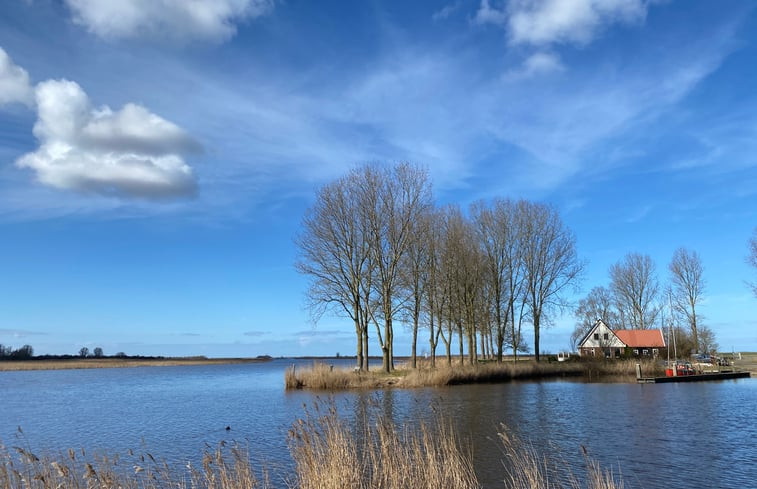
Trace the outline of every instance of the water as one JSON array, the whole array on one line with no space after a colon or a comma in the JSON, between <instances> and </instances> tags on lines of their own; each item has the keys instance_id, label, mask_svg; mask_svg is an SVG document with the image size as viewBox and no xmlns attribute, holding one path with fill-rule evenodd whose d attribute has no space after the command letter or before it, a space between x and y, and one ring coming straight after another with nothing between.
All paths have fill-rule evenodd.
<instances>
[{"instance_id":1,"label":"water","mask_svg":"<svg viewBox=\"0 0 757 489\"><path fill-rule=\"evenodd\" d=\"M595 384L572 381L530 382L371 392L345 392L332 396L341 413L350 418L370 404L401 424L416 425L419 420L432 420L437 412L452 421L460 437L473 442L476 471L486 487L501 487L504 470L496 434L503 423L522 440L546 455L561 457L580 477L585 463L581 446L604 467L622 472L627 487L757 487L757 378L729 381L676 384ZM295 361L277 360L268 363L149 368L0 372L0 439L8 446L21 443L52 455L71 447L114 454L143 449L173 464L197 459L205 446L215 447L220 441L238 441L249 447L252 457L284 472L292 470L285 436L294 421L303 415L303 407L329 395L283 390L284 369ZM23 438L18 438L18 427L23 429Z\"/></svg>"}]
</instances>

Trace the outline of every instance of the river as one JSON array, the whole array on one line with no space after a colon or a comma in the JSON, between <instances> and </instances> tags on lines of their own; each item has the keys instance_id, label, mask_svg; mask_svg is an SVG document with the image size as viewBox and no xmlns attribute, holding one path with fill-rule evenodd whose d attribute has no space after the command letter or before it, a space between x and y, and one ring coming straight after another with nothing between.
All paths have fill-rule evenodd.
<instances>
[{"instance_id":1,"label":"river","mask_svg":"<svg viewBox=\"0 0 757 489\"><path fill-rule=\"evenodd\" d=\"M375 392L343 392L332 396L304 391L288 392L283 389L284 370L293 363L306 364L303 360L274 360L269 363L108 369L0 372L0 441L7 446L22 444L42 453L57 454L71 447L111 454L124 453L129 449L144 450L172 464L195 460L206 446L214 447L221 441L239 441L249 446L252 456L279 473L292 471L286 437L293 422L303 415L303 406L330 397L346 418L369 403L401 424L413 425L440 415L452 422L461 438L472 443L475 468L485 487L503 487L502 453L496 434L503 424L519 438L547 456L561 459L580 475L585 464L583 449L604 467L621 473L627 488L685 487L757 488L757 379L675 384L586 383L578 381L523 382Z\"/></svg>"}]
</instances>

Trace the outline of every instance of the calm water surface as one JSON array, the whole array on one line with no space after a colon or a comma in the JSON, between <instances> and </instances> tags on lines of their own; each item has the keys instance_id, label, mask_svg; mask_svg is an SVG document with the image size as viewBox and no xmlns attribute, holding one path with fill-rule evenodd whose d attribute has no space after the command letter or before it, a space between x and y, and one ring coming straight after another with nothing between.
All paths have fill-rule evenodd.
<instances>
[{"instance_id":1,"label":"calm water surface","mask_svg":"<svg viewBox=\"0 0 757 489\"><path fill-rule=\"evenodd\" d=\"M628 488L676 487L757 488L757 378L732 381L651 385L566 382L514 383L429 389L341 393L333 397L340 411L349 419L370 404L401 423L411 425L434 418L435 411L452 420L462 438L473 441L476 470L486 487L501 487L504 470L496 434L503 423L516 435L546 455L560 455L580 477L584 466L582 446L605 467L621 472ZM248 443L252 456L284 472L292 469L285 435L294 421L303 415L303 406L316 402L316 394L283 390L284 370L293 360L277 360L263 364L10 372L0 372L0 440L7 446L23 443L35 450L54 454L71 447L114 454L143 449L174 464L197 459L205 446L215 447L221 440ZM17 428L22 427L24 437L19 440Z\"/></svg>"}]
</instances>

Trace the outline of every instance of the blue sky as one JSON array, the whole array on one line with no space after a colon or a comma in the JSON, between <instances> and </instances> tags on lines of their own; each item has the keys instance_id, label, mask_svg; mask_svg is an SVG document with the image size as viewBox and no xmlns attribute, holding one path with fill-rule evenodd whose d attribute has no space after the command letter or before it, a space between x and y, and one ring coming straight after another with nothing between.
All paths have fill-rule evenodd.
<instances>
[{"instance_id":1,"label":"blue sky","mask_svg":"<svg viewBox=\"0 0 757 489\"><path fill-rule=\"evenodd\" d=\"M409 161L428 167L438 203L468 203L496 196L531 199L554 204L577 237L578 252L589 262L579 298L594 286L609 284L608 268L630 251L651 255L662 283L674 250L683 245L701 254L708 284L702 311L724 350L757 350L757 300L744 283L756 277L744 260L757 215L757 13L752 2L605 0L382 2L320 2L257 0L179 1L10 0L0 7L0 343L17 347L29 342L37 353L76 353L82 346L132 354L236 356L352 353L354 340L349 321L326 317L313 327L303 306L306 281L295 272L293 237L316 189L361 163ZM576 319L567 313L542 334L542 346L550 352L566 348ZM396 350L407 353L407 334L398 332Z\"/></svg>"}]
</instances>

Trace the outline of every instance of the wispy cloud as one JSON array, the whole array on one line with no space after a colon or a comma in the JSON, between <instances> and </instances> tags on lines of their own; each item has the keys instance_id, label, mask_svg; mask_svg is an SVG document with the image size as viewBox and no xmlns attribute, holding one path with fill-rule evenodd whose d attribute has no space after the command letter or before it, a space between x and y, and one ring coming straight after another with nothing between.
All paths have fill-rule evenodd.
<instances>
[{"instance_id":1,"label":"wispy cloud","mask_svg":"<svg viewBox=\"0 0 757 489\"><path fill-rule=\"evenodd\" d=\"M45 332L26 330L20 329L14 329L0 328L0 335L9 336L19 339L20 338L24 338L30 336L46 336L50 334Z\"/></svg>"},{"instance_id":2,"label":"wispy cloud","mask_svg":"<svg viewBox=\"0 0 757 489\"><path fill-rule=\"evenodd\" d=\"M440 21L448 18L456 12L461 8L462 4L460 0L446 5L439 10L433 13L432 20L436 21Z\"/></svg>"},{"instance_id":3,"label":"wispy cloud","mask_svg":"<svg viewBox=\"0 0 757 489\"><path fill-rule=\"evenodd\" d=\"M108 39L149 37L154 38L166 38L179 41L196 40L224 41L236 34L236 24L266 14L273 8L273 0L121 0L113 2L105 2L98 0L65 0L73 15L74 22L84 26L97 36Z\"/></svg>"},{"instance_id":4,"label":"wispy cloud","mask_svg":"<svg viewBox=\"0 0 757 489\"><path fill-rule=\"evenodd\" d=\"M523 78L564 69L558 54L546 51L557 45L574 45L583 46L589 44L606 28L614 24L641 24L645 20L649 2L644 0L547 0L543 1L529 0L513 0L506 4L498 7L487 0L482 0L473 18L474 23L481 25L492 24L503 28L506 32L511 46L523 46L535 48L536 52L528 55L522 67L509 73L510 78L515 76Z\"/></svg>"},{"instance_id":5,"label":"wispy cloud","mask_svg":"<svg viewBox=\"0 0 757 489\"><path fill-rule=\"evenodd\" d=\"M270 331L247 331L243 333L244 336L255 337L261 337L267 335L271 333Z\"/></svg>"},{"instance_id":6,"label":"wispy cloud","mask_svg":"<svg viewBox=\"0 0 757 489\"><path fill-rule=\"evenodd\" d=\"M31 106L34 101L34 92L30 82L28 73L22 68L16 65L2 47L0 47L0 107L4 104L21 103Z\"/></svg>"},{"instance_id":7,"label":"wispy cloud","mask_svg":"<svg viewBox=\"0 0 757 489\"><path fill-rule=\"evenodd\" d=\"M565 68L559 57L556 54L548 52L536 52L528 57L521 66L506 73L503 78L508 81L520 80L550 73L565 71Z\"/></svg>"}]
</instances>

